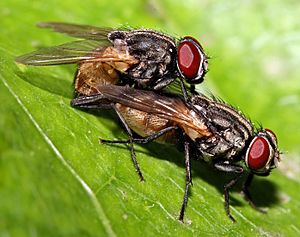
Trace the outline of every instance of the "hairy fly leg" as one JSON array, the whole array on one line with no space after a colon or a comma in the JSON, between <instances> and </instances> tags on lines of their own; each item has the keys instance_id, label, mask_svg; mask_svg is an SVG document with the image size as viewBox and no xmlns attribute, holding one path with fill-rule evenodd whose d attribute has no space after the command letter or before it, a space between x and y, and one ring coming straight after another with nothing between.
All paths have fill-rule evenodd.
<instances>
[{"instance_id":1,"label":"hairy fly leg","mask_svg":"<svg viewBox=\"0 0 300 237\"><path fill-rule=\"evenodd\" d=\"M199 94L196 90L196 86L193 84L191 84L190 87L190 92L194 95L199 95Z\"/></svg>"},{"instance_id":2,"label":"hairy fly leg","mask_svg":"<svg viewBox=\"0 0 300 237\"><path fill-rule=\"evenodd\" d=\"M156 83L153 88L155 90L160 90L168 85L173 81L174 81L174 78L161 78L156 81ZM185 103L186 102L188 101L188 93L184 82L182 78L179 79L180 86ZM195 87L194 90L190 93L194 93L192 92L195 91Z\"/></svg>"},{"instance_id":3,"label":"hairy fly leg","mask_svg":"<svg viewBox=\"0 0 300 237\"><path fill-rule=\"evenodd\" d=\"M128 140L110 140L100 139L100 141L101 143L116 144L116 143L121 144L130 144L131 148L131 156L133 161L136 168L136 169L140 167L139 166L137 162L136 157L134 150L133 144L135 143L144 144L152 141L167 133L172 130L177 129L177 127L175 126L171 126L163 129L147 137L143 138L133 138L133 135L130 128L128 126L126 122L123 118L121 114L115 109L119 117L125 128L128 132L129 138ZM138 173L141 179L141 181L144 181L144 179L140 170L139 171L137 170ZM129 133L130 131L130 135Z\"/></svg>"},{"instance_id":4,"label":"hairy fly leg","mask_svg":"<svg viewBox=\"0 0 300 237\"><path fill-rule=\"evenodd\" d=\"M138 174L141 181L143 181L145 180L143 176L137 160L134 148L133 136L132 132L130 128L126 122L122 115L116 108L114 104L113 103L113 108L118 116L120 120L128 135L129 139L129 143L128 143L130 146L131 157L134 164L136 170ZM100 138L100 142L103 143L105 142L101 141L101 140Z\"/></svg>"},{"instance_id":5,"label":"hairy fly leg","mask_svg":"<svg viewBox=\"0 0 300 237\"><path fill-rule=\"evenodd\" d=\"M228 163L228 161L222 161L214 164L215 168L221 171L225 172L232 173L236 174L229 182L224 185L224 190L225 206L225 210L228 217L234 222L236 221L230 213L229 204L229 191L237 182L241 177L244 171L243 167L236 165Z\"/></svg>"},{"instance_id":6,"label":"hairy fly leg","mask_svg":"<svg viewBox=\"0 0 300 237\"><path fill-rule=\"evenodd\" d=\"M253 173L250 173L247 178L243 185L242 190L243 195L244 193L244 197L248 203L249 203L251 207L258 211L262 213L266 213L266 210L263 209L256 206L256 205L253 201L252 197L249 191L249 188L253 179L254 176Z\"/></svg>"},{"instance_id":7,"label":"hairy fly leg","mask_svg":"<svg viewBox=\"0 0 300 237\"><path fill-rule=\"evenodd\" d=\"M131 157L135 168L138 174L141 181L144 181L144 178L138 163L135 152L133 144L133 135L131 130L123 117L115 107L115 104L107 101L105 97L101 94L96 94L98 95L88 96L84 96L78 97L72 100L71 104L73 107L77 107L91 109L101 109L105 108L114 109L117 115L125 129L129 137L127 144L131 145L130 146ZM103 143L101 140L100 141Z\"/></svg>"},{"instance_id":8,"label":"hairy fly leg","mask_svg":"<svg viewBox=\"0 0 300 237\"><path fill-rule=\"evenodd\" d=\"M156 80L158 81L156 81L154 86L153 87L154 90L160 90L167 86L168 85L173 81L174 81L174 78L170 77L169 78L165 77L161 78Z\"/></svg>"},{"instance_id":9,"label":"hairy fly leg","mask_svg":"<svg viewBox=\"0 0 300 237\"><path fill-rule=\"evenodd\" d=\"M186 164L186 182L184 195L181 207L179 218L179 220L183 222L185 210L187 205L188 199L189 186L192 185L192 179L190 162L189 147L189 143L186 139L184 142L185 166ZM171 130L175 130L179 128L175 126L171 126L166 128L165 128L147 137L143 138L134 138L131 140L108 140L100 139L101 144L102 143L106 143L115 144L115 143L122 144L128 144L133 143L144 144L150 142L171 131Z\"/></svg>"},{"instance_id":10,"label":"hairy fly leg","mask_svg":"<svg viewBox=\"0 0 300 237\"><path fill-rule=\"evenodd\" d=\"M181 77L179 81L180 81L181 88L185 102L189 101L188 100L187 90L185 86L184 82L182 78Z\"/></svg>"},{"instance_id":11,"label":"hairy fly leg","mask_svg":"<svg viewBox=\"0 0 300 237\"><path fill-rule=\"evenodd\" d=\"M185 138L184 144L185 166L186 164L186 182L184 195L182 204L180 212L179 220L183 222L185 210L187 205L188 200L188 196L189 186L192 185L192 179L190 161L190 157L189 152L190 146L189 148L189 143Z\"/></svg>"},{"instance_id":12,"label":"hairy fly leg","mask_svg":"<svg viewBox=\"0 0 300 237\"><path fill-rule=\"evenodd\" d=\"M150 142L158 138L163 135L172 130L178 129L179 128L175 126L172 126L165 128L147 137L143 138L132 138L132 142L134 143L141 144L145 144ZM110 140L100 139L100 142L103 143L108 143L112 144L116 143L121 144L129 144L130 142L130 140Z\"/></svg>"}]
</instances>

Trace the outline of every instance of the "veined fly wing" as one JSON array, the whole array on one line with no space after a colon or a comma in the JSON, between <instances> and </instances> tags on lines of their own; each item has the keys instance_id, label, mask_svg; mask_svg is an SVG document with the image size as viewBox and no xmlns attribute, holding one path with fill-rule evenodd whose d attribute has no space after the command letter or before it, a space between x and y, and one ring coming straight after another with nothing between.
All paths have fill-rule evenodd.
<instances>
[{"instance_id":1,"label":"veined fly wing","mask_svg":"<svg viewBox=\"0 0 300 237\"><path fill-rule=\"evenodd\" d=\"M54 31L56 32L63 33L72 37L91 40L100 41L107 40L107 34L113 30L113 28L105 27L98 27L86 25L81 25L68 23L52 22L42 22L37 24L39 27L44 28L50 28Z\"/></svg>"},{"instance_id":2,"label":"veined fly wing","mask_svg":"<svg viewBox=\"0 0 300 237\"><path fill-rule=\"evenodd\" d=\"M188 106L184 101L184 99L178 96L174 96L160 95L157 93L150 91L133 89L133 88L124 86L108 85L101 85L96 88L100 92L99 95L90 96L86 97L86 96L75 98L72 102L72 106L79 107L86 107L89 105L96 105L98 100L100 104L104 98L114 103L118 103L128 107L148 113L168 120L180 127L182 127L189 136L193 140L199 137L207 136L211 136L211 132L206 125L205 120L201 114L197 112L196 108L192 106Z\"/></svg>"},{"instance_id":3,"label":"veined fly wing","mask_svg":"<svg viewBox=\"0 0 300 237\"><path fill-rule=\"evenodd\" d=\"M101 56L103 51L110 43L105 41L99 42L91 40L80 40L82 41L77 41L66 43L61 45L44 48L24 55L22 55L16 58L16 62L28 65L41 66L68 64L77 63L83 60L98 60L98 61L102 60Z\"/></svg>"}]
</instances>

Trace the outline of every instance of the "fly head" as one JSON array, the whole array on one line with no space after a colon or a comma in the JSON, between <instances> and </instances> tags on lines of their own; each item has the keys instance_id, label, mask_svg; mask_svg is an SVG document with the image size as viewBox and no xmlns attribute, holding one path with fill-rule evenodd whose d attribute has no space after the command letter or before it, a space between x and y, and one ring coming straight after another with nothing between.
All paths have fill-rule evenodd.
<instances>
[{"instance_id":1,"label":"fly head","mask_svg":"<svg viewBox=\"0 0 300 237\"><path fill-rule=\"evenodd\" d=\"M246 152L245 159L245 163L248 168L255 174L262 176L266 176L270 174L271 169L276 168L280 159L276 135L269 129L261 129L253 138Z\"/></svg>"}]
</instances>

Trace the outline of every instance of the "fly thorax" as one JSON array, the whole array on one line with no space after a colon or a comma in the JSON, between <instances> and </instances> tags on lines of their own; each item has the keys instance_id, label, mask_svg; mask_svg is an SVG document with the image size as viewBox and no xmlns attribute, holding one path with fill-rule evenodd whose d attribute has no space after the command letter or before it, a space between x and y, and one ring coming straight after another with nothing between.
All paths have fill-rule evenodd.
<instances>
[{"instance_id":1,"label":"fly thorax","mask_svg":"<svg viewBox=\"0 0 300 237\"><path fill-rule=\"evenodd\" d=\"M233 147L237 149L239 151L243 149L245 145L245 138L248 139L248 137L243 138L240 134L235 131L229 129L225 131L223 136L225 141L230 141Z\"/></svg>"},{"instance_id":2,"label":"fly thorax","mask_svg":"<svg viewBox=\"0 0 300 237\"><path fill-rule=\"evenodd\" d=\"M173 73L175 66L176 50L175 45L171 38L165 37L162 35L154 32L148 31L133 31L132 33L128 33L125 38L129 53L131 55L138 59L139 63L133 67L128 71L129 76L133 79L140 80L153 78L158 79L166 75L170 72Z\"/></svg>"}]
</instances>

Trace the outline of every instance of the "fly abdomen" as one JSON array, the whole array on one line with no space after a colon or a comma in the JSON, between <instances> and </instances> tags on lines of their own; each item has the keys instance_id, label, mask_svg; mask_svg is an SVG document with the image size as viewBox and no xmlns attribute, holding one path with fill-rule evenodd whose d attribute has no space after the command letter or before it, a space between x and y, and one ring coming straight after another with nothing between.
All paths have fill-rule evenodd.
<instances>
[{"instance_id":1,"label":"fly abdomen","mask_svg":"<svg viewBox=\"0 0 300 237\"><path fill-rule=\"evenodd\" d=\"M170 120L162 118L146 112L128 107L118 103L114 106L122 116L126 122L126 123L130 128L133 131L137 134L142 137L147 137L152 135L170 126ZM177 142L177 136L175 135L176 131L172 130L157 139L156 141L166 143L173 143L173 144Z\"/></svg>"}]
</instances>

